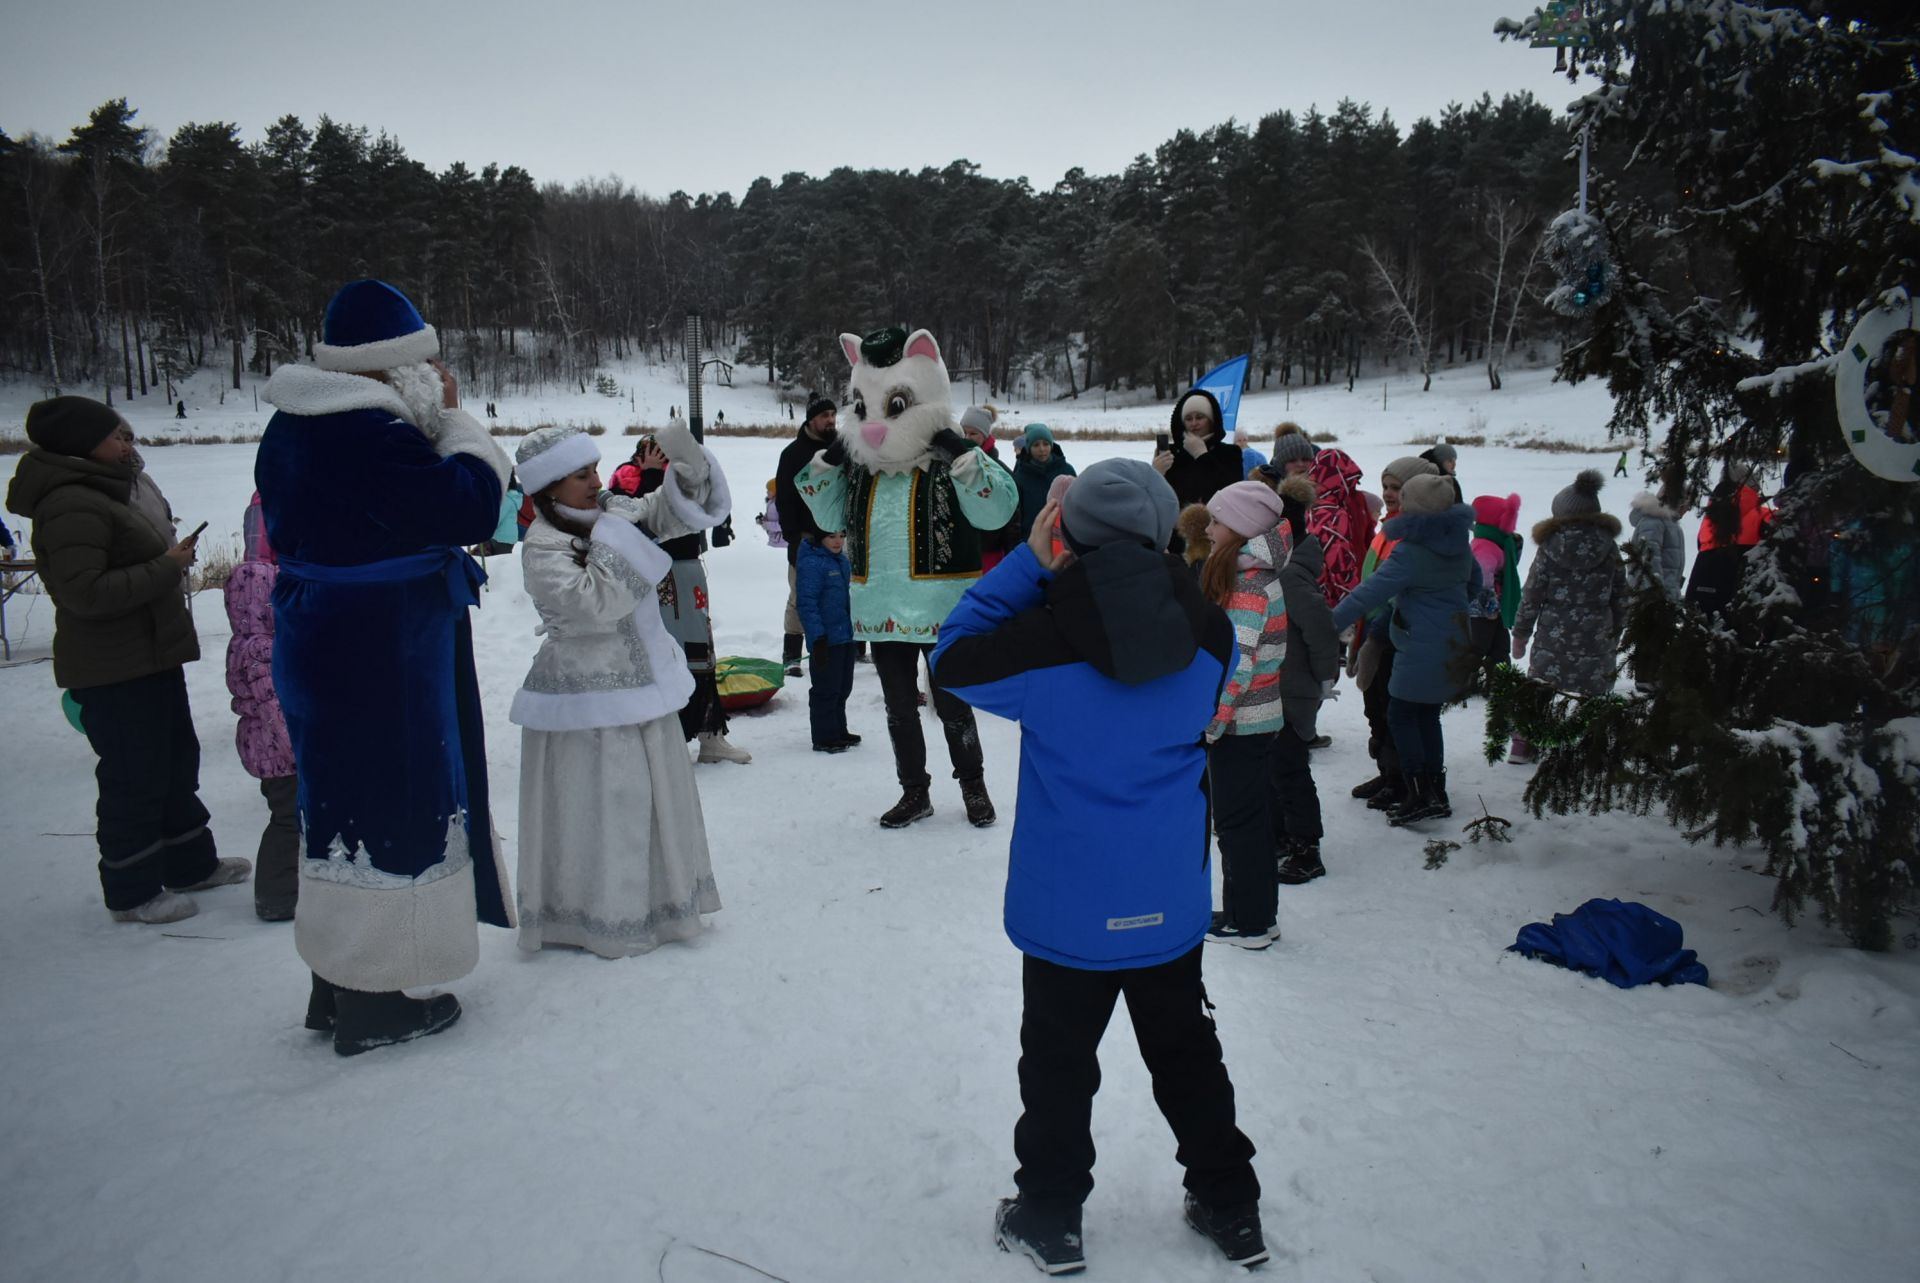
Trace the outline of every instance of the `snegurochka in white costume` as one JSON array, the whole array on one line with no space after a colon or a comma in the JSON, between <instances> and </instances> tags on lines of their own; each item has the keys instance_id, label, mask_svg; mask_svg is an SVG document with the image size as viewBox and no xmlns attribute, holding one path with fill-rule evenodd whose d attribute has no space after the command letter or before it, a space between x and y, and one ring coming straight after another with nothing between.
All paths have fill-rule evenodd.
<instances>
[{"instance_id":1,"label":"snegurochka in white costume","mask_svg":"<svg viewBox=\"0 0 1920 1283\"><path fill-rule=\"evenodd\" d=\"M539 613L544 641L512 705L510 719L523 728L518 872L519 946L531 952L550 945L577 946L608 958L640 954L703 930L700 915L720 909L694 775L678 715L695 688L683 652L664 625L656 594L673 563L659 543L720 524L730 514L730 494L718 463L678 418L655 438L669 461L663 486L638 500L602 489L595 439L580 429L550 428L528 435L516 454L517 474L537 509L521 551L525 586Z\"/></svg>"}]
</instances>

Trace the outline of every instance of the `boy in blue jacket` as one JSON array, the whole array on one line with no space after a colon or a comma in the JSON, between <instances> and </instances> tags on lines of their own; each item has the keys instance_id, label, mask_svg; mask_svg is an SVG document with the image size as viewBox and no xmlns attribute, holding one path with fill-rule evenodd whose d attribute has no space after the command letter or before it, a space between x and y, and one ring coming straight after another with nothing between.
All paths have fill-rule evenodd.
<instances>
[{"instance_id":1,"label":"boy in blue jacket","mask_svg":"<svg viewBox=\"0 0 1920 1283\"><path fill-rule=\"evenodd\" d=\"M942 625L932 661L937 681L967 703L1021 724L1020 786L1004 907L1005 930L1024 955L1020 1082L1024 1112L1014 1131L1019 1196L1001 1201L995 1225L1000 1247L1021 1249L1049 1274L1081 1269L1081 1207L1092 1188L1091 1102L1099 1082L1097 1047L1121 994L1185 1169L1187 1221L1241 1265L1265 1261L1252 1144L1236 1126L1233 1092L1202 986L1201 955L1211 904L1203 735L1236 652L1232 627L1167 548L1178 504L1169 485L1145 462L1114 458L1087 468L1061 504L1048 504L1033 524L1034 535L968 592ZM1055 558L1051 534L1057 514L1068 550Z\"/></svg>"},{"instance_id":2,"label":"boy in blue jacket","mask_svg":"<svg viewBox=\"0 0 1920 1283\"><path fill-rule=\"evenodd\" d=\"M840 753L859 743L861 737L848 732L845 709L851 690L856 652L850 614L850 563L844 551L845 533L810 531L798 542L795 569L796 609L802 624L812 666L809 708L813 747L816 752Z\"/></svg>"}]
</instances>

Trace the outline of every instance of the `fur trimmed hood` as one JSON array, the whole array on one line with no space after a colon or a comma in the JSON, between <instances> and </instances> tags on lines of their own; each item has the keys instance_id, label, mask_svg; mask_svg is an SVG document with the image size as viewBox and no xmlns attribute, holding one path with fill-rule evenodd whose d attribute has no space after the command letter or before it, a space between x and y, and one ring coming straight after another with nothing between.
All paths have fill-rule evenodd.
<instances>
[{"instance_id":1,"label":"fur trimmed hood","mask_svg":"<svg viewBox=\"0 0 1920 1283\"><path fill-rule=\"evenodd\" d=\"M1210 446L1224 442L1226 438L1221 410L1217 398L1207 389L1195 388L1183 392L1176 398L1170 418L1171 439L1177 448L1185 431L1182 414L1186 401L1194 397L1202 398L1211 410L1213 420L1206 437Z\"/></svg>"},{"instance_id":2,"label":"fur trimmed hood","mask_svg":"<svg viewBox=\"0 0 1920 1283\"><path fill-rule=\"evenodd\" d=\"M1669 521L1678 520L1678 515L1663 505L1656 494L1648 491L1643 491L1633 497L1630 506L1629 520L1640 514Z\"/></svg>"},{"instance_id":3,"label":"fur trimmed hood","mask_svg":"<svg viewBox=\"0 0 1920 1283\"><path fill-rule=\"evenodd\" d=\"M1540 556L1573 570L1594 568L1619 555L1617 542L1622 530L1620 520L1608 513L1599 513L1547 519L1535 525L1531 536Z\"/></svg>"},{"instance_id":4,"label":"fur trimmed hood","mask_svg":"<svg viewBox=\"0 0 1920 1283\"><path fill-rule=\"evenodd\" d=\"M1622 531L1620 520L1607 512L1563 517L1551 517L1536 523L1531 532L1531 539L1536 546L1544 547L1548 540L1565 530L1586 527L1594 527L1606 533L1610 539L1618 539Z\"/></svg>"}]
</instances>

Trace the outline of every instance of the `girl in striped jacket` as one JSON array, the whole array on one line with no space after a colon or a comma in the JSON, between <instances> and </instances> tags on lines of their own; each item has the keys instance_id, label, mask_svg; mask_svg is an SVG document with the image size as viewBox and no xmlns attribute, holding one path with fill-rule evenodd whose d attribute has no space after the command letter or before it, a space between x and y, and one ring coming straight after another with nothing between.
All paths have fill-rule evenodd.
<instances>
[{"instance_id":1,"label":"girl in striped jacket","mask_svg":"<svg viewBox=\"0 0 1920 1283\"><path fill-rule=\"evenodd\" d=\"M1218 708L1208 729L1210 792L1222 867L1223 910L1215 915L1208 939L1260 950L1278 939L1275 802L1272 787L1277 734L1283 729L1282 668L1287 646L1285 597L1280 572L1290 557L1291 542L1279 496L1263 483L1247 481L1224 487L1208 500L1210 552L1201 575L1202 594L1225 609L1235 629L1237 662L1224 683Z\"/></svg>"}]
</instances>

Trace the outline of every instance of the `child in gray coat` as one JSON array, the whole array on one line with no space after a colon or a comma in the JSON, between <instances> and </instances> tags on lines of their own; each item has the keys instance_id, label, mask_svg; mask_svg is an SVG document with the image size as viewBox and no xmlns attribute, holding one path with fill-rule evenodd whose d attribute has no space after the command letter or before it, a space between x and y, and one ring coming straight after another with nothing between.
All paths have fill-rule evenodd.
<instances>
[{"instance_id":1,"label":"child in gray coat","mask_svg":"<svg viewBox=\"0 0 1920 1283\"><path fill-rule=\"evenodd\" d=\"M1553 499L1551 518L1536 525L1531 534L1537 550L1527 577L1513 631L1513 657L1519 660L1534 643L1529 675L1560 690L1583 695L1601 695L1613 690L1617 652L1630 600L1622 555L1616 542L1622 530L1618 519L1601 511L1597 496L1604 483L1601 474L1589 468Z\"/></svg>"},{"instance_id":2,"label":"child in gray coat","mask_svg":"<svg viewBox=\"0 0 1920 1283\"><path fill-rule=\"evenodd\" d=\"M1679 600L1683 590L1686 555L1685 542L1676 514L1663 505L1654 493L1643 491L1632 499L1628 519L1633 529L1626 572L1629 585L1636 590L1647 585L1650 580L1658 584L1669 598Z\"/></svg>"}]
</instances>

